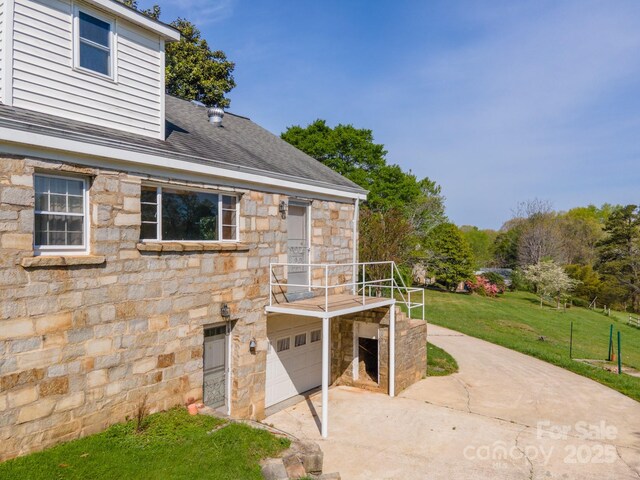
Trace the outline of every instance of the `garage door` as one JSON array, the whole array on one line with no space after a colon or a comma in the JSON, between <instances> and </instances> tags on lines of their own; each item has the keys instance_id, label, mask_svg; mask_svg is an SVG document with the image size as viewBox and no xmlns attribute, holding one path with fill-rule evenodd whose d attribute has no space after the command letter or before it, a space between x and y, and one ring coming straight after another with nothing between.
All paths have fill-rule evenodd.
<instances>
[{"instance_id":1,"label":"garage door","mask_svg":"<svg viewBox=\"0 0 640 480\"><path fill-rule=\"evenodd\" d=\"M266 377L266 407L268 407L321 385L322 364L321 351L321 321L314 320L305 322L297 321L295 326L291 327L291 322L280 322L280 328L269 329L268 334L270 346L267 356Z\"/></svg>"}]
</instances>

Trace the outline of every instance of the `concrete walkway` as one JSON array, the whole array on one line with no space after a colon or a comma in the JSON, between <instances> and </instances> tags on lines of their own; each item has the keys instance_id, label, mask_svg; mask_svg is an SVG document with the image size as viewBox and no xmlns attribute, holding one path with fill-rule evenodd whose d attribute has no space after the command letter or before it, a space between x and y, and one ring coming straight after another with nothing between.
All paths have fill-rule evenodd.
<instances>
[{"instance_id":1,"label":"concrete walkway","mask_svg":"<svg viewBox=\"0 0 640 480\"><path fill-rule=\"evenodd\" d=\"M427 378L403 392L396 398L346 387L332 388L329 398L329 439L321 440L319 430L320 395L315 396L268 417L265 421L300 438L317 440L325 453L325 471L340 471L343 479L611 479L640 479L640 404L602 385L549 364L504 348L436 326L429 326L429 340L455 356L461 371L453 376Z\"/></svg>"}]
</instances>

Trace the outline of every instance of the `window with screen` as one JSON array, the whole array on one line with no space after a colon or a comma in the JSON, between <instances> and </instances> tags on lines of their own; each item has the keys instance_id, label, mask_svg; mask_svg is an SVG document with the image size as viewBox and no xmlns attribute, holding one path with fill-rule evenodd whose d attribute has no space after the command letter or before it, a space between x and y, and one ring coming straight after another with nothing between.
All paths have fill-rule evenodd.
<instances>
[{"instance_id":1,"label":"window with screen","mask_svg":"<svg viewBox=\"0 0 640 480\"><path fill-rule=\"evenodd\" d=\"M35 202L34 249L42 251L76 251L85 249L87 236L86 201L87 180L83 178L42 175L34 175Z\"/></svg>"},{"instance_id":2,"label":"window with screen","mask_svg":"<svg viewBox=\"0 0 640 480\"><path fill-rule=\"evenodd\" d=\"M108 77L112 77L112 24L109 22L87 13L83 11L78 11L77 20L77 64L80 68L94 72Z\"/></svg>"}]
</instances>

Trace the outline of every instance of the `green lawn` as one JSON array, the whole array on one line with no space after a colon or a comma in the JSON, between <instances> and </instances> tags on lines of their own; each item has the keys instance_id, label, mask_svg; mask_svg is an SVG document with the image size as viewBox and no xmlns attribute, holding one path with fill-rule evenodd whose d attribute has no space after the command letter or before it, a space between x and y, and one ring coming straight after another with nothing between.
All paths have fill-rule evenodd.
<instances>
[{"instance_id":1,"label":"green lawn","mask_svg":"<svg viewBox=\"0 0 640 480\"><path fill-rule=\"evenodd\" d=\"M232 423L227 424L222 420L208 416L190 416L183 407L148 416L146 427L142 433L136 433L134 423L117 424L102 433L56 446L48 450L5 462L0 465L0 477L4 480L102 479L171 480L222 479L262 479L258 461L263 457L275 456L290 445L288 440L276 437L265 431L251 428L245 425Z\"/></svg>"},{"instance_id":2,"label":"green lawn","mask_svg":"<svg viewBox=\"0 0 640 480\"><path fill-rule=\"evenodd\" d=\"M427 317L429 322L456 330L544 360L595 380L640 401L640 378L608 372L570 359L569 354L570 322L573 321L573 358L604 360L607 356L610 323L614 325L614 341L617 330L621 331L623 364L640 370L640 329L626 325L627 315L613 311L609 318L600 312L574 307L561 312L549 306L539 307L539 298L529 293L519 292L507 293L498 298L489 298L480 296L426 291Z\"/></svg>"},{"instance_id":3,"label":"green lawn","mask_svg":"<svg viewBox=\"0 0 640 480\"><path fill-rule=\"evenodd\" d=\"M458 371L458 365L454 358L448 353L435 345L428 343L427 348L428 353L427 358L427 376L444 376L449 375Z\"/></svg>"}]
</instances>

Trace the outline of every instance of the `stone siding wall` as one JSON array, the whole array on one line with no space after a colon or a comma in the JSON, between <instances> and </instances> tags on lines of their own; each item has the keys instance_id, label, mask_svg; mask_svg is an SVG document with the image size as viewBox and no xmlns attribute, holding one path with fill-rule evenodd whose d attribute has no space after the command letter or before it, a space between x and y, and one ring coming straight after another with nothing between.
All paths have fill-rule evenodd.
<instances>
[{"instance_id":1,"label":"stone siding wall","mask_svg":"<svg viewBox=\"0 0 640 480\"><path fill-rule=\"evenodd\" d=\"M256 418L263 417L267 342L265 306L269 299L269 262L286 262L287 221L277 211L280 200L289 201L286 195L244 190L240 203L240 244L222 246L174 244L139 245L141 183L146 180L169 181L124 172L75 166L47 160L4 157L0 162L0 460L100 431L132 414L144 395L153 411L183 403L188 397L201 398L203 378L203 325L221 322L220 307L224 301L230 306L234 326L231 335L232 374L231 403L233 416ZM90 178L90 257L69 259L66 266L63 259L33 257L34 201L33 172L81 174ZM312 204L313 260L351 261L353 205L316 200ZM255 355L248 350L251 338L258 340Z\"/></svg>"},{"instance_id":2,"label":"stone siding wall","mask_svg":"<svg viewBox=\"0 0 640 480\"><path fill-rule=\"evenodd\" d=\"M331 382L340 385L349 385L387 393L389 389L389 317L390 307L356 313L333 319L331 327ZM395 351L396 369L395 388L396 394L423 378L426 372L427 351L426 347L427 337L427 327L424 321L410 319L396 307L396 334ZM354 380L353 367L354 326L355 322L371 323L378 326L379 381L377 387L366 381Z\"/></svg>"}]
</instances>

